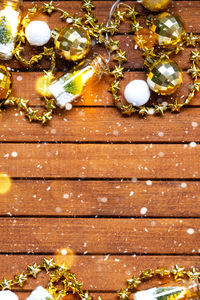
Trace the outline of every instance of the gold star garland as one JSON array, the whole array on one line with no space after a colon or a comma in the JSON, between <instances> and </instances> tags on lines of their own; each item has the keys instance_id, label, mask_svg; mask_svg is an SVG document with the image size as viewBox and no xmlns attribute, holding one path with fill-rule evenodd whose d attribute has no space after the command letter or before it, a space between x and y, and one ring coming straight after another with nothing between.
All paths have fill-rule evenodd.
<instances>
[{"instance_id":1,"label":"gold star garland","mask_svg":"<svg viewBox=\"0 0 200 300\"><path fill-rule=\"evenodd\" d=\"M119 30L121 23L125 21L130 22L131 31L135 34L136 45L143 51L143 55L145 59L144 64L147 69L153 62L162 58L168 58L172 54L177 54L187 46L191 46L195 48L200 41L199 37L192 34L184 34L182 39L176 47L170 50L164 49L156 52L154 48L146 49L144 46L145 41L143 36L140 34L140 30L143 29L138 20L139 13L136 11L134 6L130 6L124 3L119 3L108 25L99 24L93 13L94 5L92 0L83 0L81 8L85 13L83 17L76 15L72 15L68 12L53 5L53 1L44 4L40 8L36 5L29 9L27 14L23 19L21 23L22 27L17 36L17 43L14 52L15 57L24 65L28 67L40 62L44 56L51 59L51 67L47 74L51 76L56 65L54 48L50 48L44 47L42 53L33 56L28 61L20 55L24 49L23 45L26 41L25 34L25 29L30 21L30 17L39 11L50 15L56 11L61 13L60 19L66 21L69 17L73 24L81 25L89 34L93 38L100 44L104 44L108 51L114 55L113 59L116 63L114 69L109 72L114 79L109 89L113 96L114 103L119 110L124 114L130 115L134 113L144 116L148 114L158 114L163 115L168 109L172 112L179 112L184 106L188 105L195 95L200 89L200 69L199 65L200 57L200 50L193 50L190 58L192 66L187 72L191 74L192 82L189 86L189 93L182 104L176 100L172 103L166 105L160 104L155 104L148 106L135 107L131 104L125 105L120 96L120 81L124 76L124 69L123 64L127 61L126 52L119 48L119 41L112 38ZM0 106L7 105L14 105L24 112L30 122L37 121L44 124L51 119L56 106L53 97L52 99L44 98L45 104L45 111L41 114L27 105L29 101L22 98L18 98L11 96L1 103ZM152 24L153 16L150 15L146 20L148 26ZM110 39L105 38L107 33Z\"/></svg>"},{"instance_id":2,"label":"gold star garland","mask_svg":"<svg viewBox=\"0 0 200 300\"><path fill-rule=\"evenodd\" d=\"M70 293L77 295L83 300L92 300L93 298L88 291L84 291L82 287L83 285L79 283L74 274L64 264L62 265L56 264L52 258L50 259L44 258L43 262L40 266L35 263L34 265L30 266L28 265L26 271L14 276L14 280L8 280L4 277L2 281L0 281L0 290L11 290L16 287L20 287L22 288L29 278L33 277L35 280L40 272L44 271L49 277L49 282L47 288L48 291L52 296L55 300L61 299L65 296ZM134 276L127 280L127 288L123 288L117 293L118 299L130 299L130 295L136 292L143 282L149 281L155 278L163 279L165 277L169 279L173 279L174 281L187 280L200 280L200 273L194 267L192 270L186 271L185 268L175 265L175 267L170 270L165 268L159 267L154 270L152 269L146 269L141 272L138 277ZM103 300L100 296L96 300Z\"/></svg>"}]
</instances>

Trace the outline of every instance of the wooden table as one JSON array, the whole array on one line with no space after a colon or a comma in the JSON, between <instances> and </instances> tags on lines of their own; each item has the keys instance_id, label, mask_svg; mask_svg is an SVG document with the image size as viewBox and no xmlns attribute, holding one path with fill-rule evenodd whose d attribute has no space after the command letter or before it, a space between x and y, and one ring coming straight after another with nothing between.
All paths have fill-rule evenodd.
<instances>
[{"instance_id":1,"label":"wooden table","mask_svg":"<svg viewBox=\"0 0 200 300\"><path fill-rule=\"evenodd\" d=\"M10 109L2 112L1 119L0 170L12 177L12 185L9 193L0 196L0 263L1 277L11 278L17 273L24 271L26 264L41 263L43 257L56 257L60 250L67 248L73 250L75 259L72 264L72 271L76 273L79 280L84 282L84 288L92 292L94 296L100 295L107 300L115 299L115 292L126 285L126 279L144 269L159 266L171 267L177 264L187 268L199 266L200 238L200 187L199 183L200 173L200 145L200 117L199 94L190 105L179 114L168 113L164 116L141 118L134 116L128 118L122 117L113 105L111 95L105 91L107 85L105 78L95 91L76 102L72 111L68 112L60 111L45 128L38 124L29 124L18 110ZM35 89L35 80L40 76L43 69L48 67L48 63L44 61L31 72L23 69L14 60L7 63L13 70L13 94L30 98L32 106L42 106ZM200 33L199 19L200 1L192 1L174 1L169 10L182 16L188 32ZM132 34L118 36L128 56L128 63L124 66L129 69L121 86L135 78L144 78L142 57L140 52L132 50ZM184 70L184 83L176 95L180 100L186 95L189 77L186 71L189 66L189 56L191 49L187 49L175 58ZM112 1L95 1L97 8L95 12L100 21L106 20ZM72 12L79 12L81 1L56 1L55 4ZM46 280L40 275L37 282L33 281L24 288L28 291L39 284L45 285ZM51 27L62 25L56 13L48 20ZM23 6L24 11L33 4L26 1ZM19 294L23 300L28 292L24 292ZM123 25L122 32L127 32L128 27ZM98 47L97 51L103 53L102 49Z\"/></svg>"}]
</instances>

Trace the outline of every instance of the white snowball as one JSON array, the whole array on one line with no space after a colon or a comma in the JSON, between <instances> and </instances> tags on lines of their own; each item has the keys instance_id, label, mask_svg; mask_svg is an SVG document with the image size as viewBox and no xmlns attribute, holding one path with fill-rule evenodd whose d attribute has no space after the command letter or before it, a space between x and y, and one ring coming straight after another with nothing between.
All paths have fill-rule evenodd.
<instances>
[{"instance_id":1,"label":"white snowball","mask_svg":"<svg viewBox=\"0 0 200 300\"><path fill-rule=\"evenodd\" d=\"M4 290L6 291L0 291L0 300L17 300L19 299L17 295L12 292L8 290Z\"/></svg>"},{"instance_id":2,"label":"white snowball","mask_svg":"<svg viewBox=\"0 0 200 300\"><path fill-rule=\"evenodd\" d=\"M46 289L45 290L42 286L38 286L30 295L30 296L25 299L28 300L51 300L51 299L53 300L53 297L48 293Z\"/></svg>"},{"instance_id":3,"label":"white snowball","mask_svg":"<svg viewBox=\"0 0 200 300\"><path fill-rule=\"evenodd\" d=\"M25 33L27 39L31 46L42 46L44 45L50 40L51 36L51 32L49 27L46 22L42 21L31 21L26 28Z\"/></svg>"},{"instance_id":4,"label":"white snowball","mask_svg":"<svg viewBox=\"0 0 200 300\"><path fill-rule=\"evenodd\" d=\"M134 105L135 106L139 106L143 105L147 103L150 97L150 90L148 84L143 80L134 80L127 84L124 91L124 96L128 103L130 103Z\"/></svg>"}]
</instances>

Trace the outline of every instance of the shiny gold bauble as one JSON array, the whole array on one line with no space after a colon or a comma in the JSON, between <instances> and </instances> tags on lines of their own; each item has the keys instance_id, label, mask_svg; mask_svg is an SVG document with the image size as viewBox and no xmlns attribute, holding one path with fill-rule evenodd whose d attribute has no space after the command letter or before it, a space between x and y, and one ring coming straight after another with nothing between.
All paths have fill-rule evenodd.
<instances>
[{"instance_id":1,"label":"shiny gold bauble","mask_svg":"<svg viewBox=\"0 0 200 300\"><path fill-rule=\"evenodd\" d=\"M67 60L76 61L81 59L84 58L90 49L90 46L91 42L89 34L84 29L79 26L75 25L66 25L65 27L57 31L55 30L53 31L53 35L54 39L56 52Z\"/></svg>"},{"instance_id":2,"label":"shiny gold bauble","mask_svg":"<svg viewBox=\"0 0 200 300\"><path fill-rule=\"evenodd\" d=\"M183 78L182 70L179 67L173 60L165 59L164 59L157 62L152 66L148 75L147 82L149 86L153 91L162 95L169 95L175 92L180 86L182 82Z\"/></svg>"},{"instance_id":3,"label":"shiny gold bauble","mask_svg":"<svg viewBox=\"0 0 200 300\"><path fill-rule=\"evenodd\" d=\"M51 95L51 94L48 89L49 85L55 80L55 78L51 72L49 73L48 73L38 78L36 82L36 89L39 95L43 97L50 97Z\"/></svg>"},{"instance_id":4,"label":"shiny gold bauble","mask_svg":"<svg viewBox=\"0 0 200 300\"><path fill-rule=\"evenodd\" d=\"M5 66L0 65L0 100L5 99L8 97L11 91L11 75Z\"/></svg>"},{"instance_id":5,"label":"shiny gold bauble","mask_svg":"<svg viewBox=\"0 0 200 300\"><path fill-rule=\"evenodd\" d=\"M151 11L161 11L167 8L167 7L171 1L172 0L142 0L142 5L146 8Z\"/></svg>"},{"instance_id":6,"label":"shiny gold bauble","mask_svg":"<svg viewBox=\"0 0 200 300\"><path fill-rule=\"evenodd\" d=\"M181 20L179 17L166 12L160 14L155 18L151 29L154 31L157 36L158 44L162 46L173 45L175 45L182 40L182 36L185 32L185 29Z\"/></svg>"}]
</instances>

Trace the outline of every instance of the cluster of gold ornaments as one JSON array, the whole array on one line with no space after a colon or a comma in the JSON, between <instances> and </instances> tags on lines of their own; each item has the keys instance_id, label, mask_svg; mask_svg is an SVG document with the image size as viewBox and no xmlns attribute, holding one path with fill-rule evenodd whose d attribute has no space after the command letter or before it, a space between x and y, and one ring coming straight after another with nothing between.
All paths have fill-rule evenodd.
<instances>
[{"instance_id":1,"label":"cluster of gold ornaments","mask_svg":"<svg viewBox=\"0 0 200 300\"><path fill-rule=\"evenodd\" d=\"M92 0L83 0L81 8L86 14L82 17L76 15L72 16L66 11L54 6L52 1L44 4L40 7L35 6L31 8L21 22L21 29L18 34L16 46L14 50L14 54L17 60L25 66L29 67L40 62L44 56L51 59L51 66L49 70L45 72L44 76L41 81L44 86L38 91L45 101L45 111L41 114L36 110L28 106L29 101L22 98L17 98L13 96L9 96L11 90L9 86L10 80L10 75L2 70L3 78L0 82L0 96L2 100L0 106L13 105L17 106L19 109L24 110L29 121L38 121L44 124L51 119L56 106L55 99L48 94L48 84L54 80L53 72L56 65L56 52L67 60L76 61L83 58L89 52L91 39L95 39L97 43L102 44L106 47L109 52L113 54L113 59L116 63L114 69L109 72L114 78L109 90L113 94L114 103L119 110L124 114L140 113L140 115L153 114L162 114L167 110L174 112L180 112L181 108L189 104L195 94L200 88L200 71L199 67L200 51L196 50L192 51L190 58L192 65L188 71L191 75L193 81L189 86L189 93L184 102L179 104L177 100L172 103L164 104L154 104L150 106L145 105L137 107L131 104L125 105L120 93L120 81L124 76L124 69L123 64L127 61L126 54L119 46L119 42L111 37L119 31L120 25L125 21L129 21L131 30L135 35L134 39L136 44L143 52L144 60L144 64L147 70L147 81L150 88L155 92L162 95L169 95L173 93L180 87L183 78L181 68L170 58L171 54L176 55L183 50L187 46L191 46L195 48L200 41L199 37L185 32L184 26L179 17L173 15L165 12L155 16L150 15L146 20L147 28L143 28L138 20L139 13L136 11L134 6L130 6L125 3L119 3L108 25L99 24L93 13L94 5ZM54 30L55 40L55 46L50 48L44 47L42 52L26 60L22 55L26 41L25 30L33 15L39 12L46 13L50 15L55 11L60 11L62 20L71 19L71 24L59 30ZM165 9L170 1L168 0L143 0L142 3L147 9L154 11L159 11ZM78 37L74 41L74 34Z\"/></svg>"},{"instance_id":2,"label":"cluster of gold ornaments","mask_svg":"<svg viewBox=\"0 0 200 300\"><path fill-rule=\"evenodd\" d=\"M83 300L92 300L93 298L88 291L83 291L83 285L78 281L76 277L65 264L56 264L52 258L50 259L44 258L41 265L34 264L30 266L28 265L26 271L14 276L14 280L8 280L4 277L2 281L0 281L0 288L3 290L11 290L17 287L23 288L27 282L30 277L36 279L38 274L45 271L49 278L47 289L51 296L56 300L64 300L66 295L71 293L79 296ZM177 265L171 270L161 267L159 267L154 270L152 269L146 269L142 271L138 276L134 276L127 280L128 286L127 288L122 288L117 294L118 298L126 300L130 299L131 294L135 293L142 284L143 283L154 278L160 279L165 278L171 279L175 281L186 280L200 280L200 273L194 267L191 271L187 271L182 267L178 267ZM103 300L100 296L96 300Z\"/></svg>"}]
</instances>

